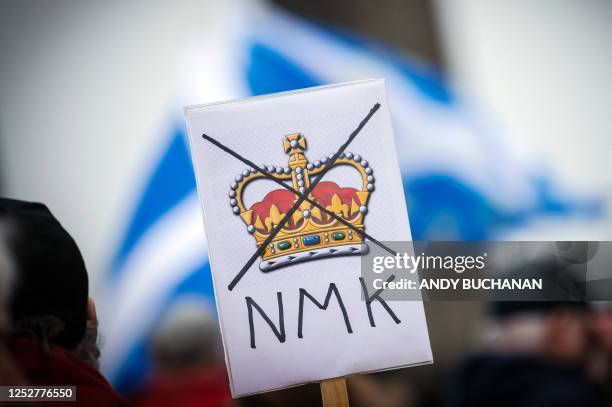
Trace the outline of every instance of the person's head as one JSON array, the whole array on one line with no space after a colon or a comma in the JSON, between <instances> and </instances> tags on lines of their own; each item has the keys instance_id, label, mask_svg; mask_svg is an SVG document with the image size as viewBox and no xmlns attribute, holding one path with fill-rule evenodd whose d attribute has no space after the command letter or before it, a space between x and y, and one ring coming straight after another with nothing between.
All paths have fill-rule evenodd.
<instances>
[{"instance_id":1,"label":"person's head","mask_svg":"<svg viewBox=\"0 0 612 407\"><path fill-rule=\"evenodd\" d=\"M584 358L588 345L588 337L586 323L587 305L581 302L528 301L493 302L492 317L492 323L489 327L487 342L498 350L531 353L561 361L579 362Z\"/></svg>"},{"instance_id":2,"label":"person's head","mask_svg":"<svg viewBox=\"0 0 612 407\"><path fill-rule=\"evenodd\" d=\"M75 350L84 338L88 316L88 276L82 256L75 242L44 204L0 198L0 224L5 232L5 241L8 252L14 266L14 286L9 305L13 331L17 335L30 335L69 350Z\"/></svg>"},{"instance_id":3,"label":"person's head","mask_svg":"<svg viewBox=\"0 0 612 407\"><path fill-rule=\"evenodd\" d=\"M575 275L569 272L550 259L540 259L512 270L504 276L510 279L541 279L545 287L544 292L516 292L513 301L508 300L507 294L496 293L500 300L491 303L490 311L491 323L487 332L489 343L500 350L533 353L561 361L578 362L585 358L588 345L588 331L587 326L588 304L576 298L577 289L579 282Z\"/></svg>"},{"instance_id":4,"label":"person's head","mask_svg":"<svg viewBox=\"0 0 612 407\"><path fill-rule=\"evenodd\" d=\"M210 312L209 305L201 299L195 298L185 298L172 306L153 335L151 341L151 351L153 363L160 374L172 374L179 371L209 366L218 363L219 332L217 325Z\"/></svg>"}]
</instances>

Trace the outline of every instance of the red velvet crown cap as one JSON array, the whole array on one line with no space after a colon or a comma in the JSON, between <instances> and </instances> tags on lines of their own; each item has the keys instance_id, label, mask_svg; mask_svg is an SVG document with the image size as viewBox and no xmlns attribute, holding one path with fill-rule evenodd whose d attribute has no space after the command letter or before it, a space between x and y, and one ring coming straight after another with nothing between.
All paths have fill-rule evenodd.
<instances>
[{"instance_id":1,"label":"red velvet crown cap","mask_svg":"<svg viewBox=\"0 0 612 407\"><path fill-rule=\"evenodd\" d=\"M253 211L253 223L258 217L263 221L270 216L270 210L274 204L283 215L291 209L297 198L295 194L288 190L284 189L278 189L270 192L259 202L252 205L249 209ZM346 204L350 208L353 201L360 203L357 193L357 189L350 187L343 188L339 186L334 182L324 181L320 181L314 188L311 194L320 205L325 208L331 205L333 196L336 195L341 199L342 204ZM292 218L284 228L290 230L298 227ZM322 211L322 220L324 223L329 222L329 216Z\"/></svg>"}]
</instances>

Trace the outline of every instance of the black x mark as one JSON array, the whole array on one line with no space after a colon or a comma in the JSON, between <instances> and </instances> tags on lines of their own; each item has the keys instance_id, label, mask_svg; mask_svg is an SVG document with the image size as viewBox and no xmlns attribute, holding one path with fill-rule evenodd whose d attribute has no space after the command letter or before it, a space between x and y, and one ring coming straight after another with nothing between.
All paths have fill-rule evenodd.
<instances>
[{"instance_id":1,"label":"black x mark","mask_svg":"<svg viewBox=\"0 0 612 407\"><path fill-rule=\"evenodd\" d=\"M322 210L332 217L353 230L363 238L367 238L375 243L385 250L394 255L397 253L379 241L366 233L358 229L347 221L339 216L323 207L317 202L307 197L310 193L349 145L373 115L379 109L380 104L376 103L370 111L348 138L347 140L333 156L325 168L310 185L306 191L302 194L290 186L275 178L251 161L245 158L206 134L201 135L203 138L222 150L236 158L242 162L260 172L264 177L273 181L297 195L299 197L292 207L285 215L258 249L251 257L227 287L231 291L252 265L257 258L264 252L268 244L272 241L298 208L305 201Z\"/></svg>"}]
</instances>

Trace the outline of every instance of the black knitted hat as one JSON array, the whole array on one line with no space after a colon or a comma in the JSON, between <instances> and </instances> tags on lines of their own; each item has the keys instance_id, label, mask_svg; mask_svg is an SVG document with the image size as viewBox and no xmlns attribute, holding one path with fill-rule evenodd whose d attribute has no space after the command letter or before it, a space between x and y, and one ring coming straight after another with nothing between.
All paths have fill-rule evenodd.
<instances>
[{"instance_id":1,"label":"black knitted hat","mask_svg":"<svg viewBox=\"0 0 612 407\"><path fill-rule=\"evenodd\" d=\"M16 267L16 281L11 297L10 312L13 323L19 325L19 321L35 319L41 317L55 317L61 321L63 328L60 332L48 338L50 342L68 349L74 349L82 339L86 328L88 291L88 277L83 258L74 240L51 213L46 206L40 203L32 203L9 199L0 198L0 221L8 227L7 245Z\"/></svg>"}]
</instances>

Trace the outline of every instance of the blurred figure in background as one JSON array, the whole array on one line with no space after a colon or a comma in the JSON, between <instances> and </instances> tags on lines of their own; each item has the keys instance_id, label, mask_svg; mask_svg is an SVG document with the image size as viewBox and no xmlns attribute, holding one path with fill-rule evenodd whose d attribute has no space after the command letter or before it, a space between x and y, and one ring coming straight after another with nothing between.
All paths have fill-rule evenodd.
<instances>
[{"instance_id":1,"label":"blurred figure in background","mask_svg":"<svg viewBox=\"0 0 612 407\"><path fill-rule=\"evenodd\" d=\"M44 205L2 198L0 202L0 227L4 232L8 256L14 266L14 283L10 295L9 312L11 324L4 341L10 356L28 384L50 386L76 386L77 403L82 405L97 406L127 405L127 401L117 394L97 370L98 349L96 344L97 338L97 321L93 301L88 296L88 277L84 262L76 243Z\"/></svg>"},{"instance_id":2,"label":"blurred figure in background","mask_svg":"<svg viewBox=\"0 0 612 407\"><path fill-rule=\"evenodd\" d=\"M589 313L585 302L524 301L493 302L492 316L494 320L486 333L485 350L467 359L452 377L443 395L443 405L449 407L486 405L503 406L604 406L602 388L587 374L587 362L591 346L587 321Z\"/></svg>"},{"instance_id":3,"label":"blurred figure in background","mask_svg":"<svg viewBox=\"0 0 612 407\"><path fill-rule=\"evenodd\" d=\"M596 380L602 383L608 405L612 405L612 302L608 301L597 301L593 303L593 311L588 323L593 336L594 345L590 353L589 364L589 374Z\"/></svg>"},{"instance_id":4,"label":"blurred figure in background","mask_svg":"<svg viewBox=\"0 0 612 407\"><path fill-rule=\"evenodd\" d=\"M143 407L172 406L177 407L196 406L215 407L228 406L232 404L225 368L220 357L221 351L220 345L219 329L211 314L207 303L200 298L191 298L187 297L173 306L153 335L150 344L153 372L151 377L146 380L134 398L137 405Z\"/></svg>"}]
</instances>

